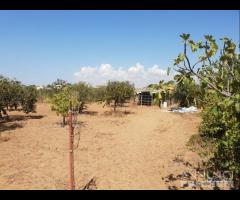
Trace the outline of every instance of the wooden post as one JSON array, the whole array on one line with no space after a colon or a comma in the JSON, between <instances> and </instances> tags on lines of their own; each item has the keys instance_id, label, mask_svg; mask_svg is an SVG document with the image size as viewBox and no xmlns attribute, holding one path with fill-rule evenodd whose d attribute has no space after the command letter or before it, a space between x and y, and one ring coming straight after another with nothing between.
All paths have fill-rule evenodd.
<instances>
[{"instance_id":1,"label":"wooden post","mask_svg":"<svg viewBox=\"0 0 240 200\"><path fill-rule=\"evenodd\" d=\"M74 158L73 145L74 139L73 126L72 119L73 121L72 112L71 104L70 102L69 118L69 165L70 177L69 175L70 181L69 179L70 183L69 189L71 190L75 190L75 186L74 173Z\"/></svg>"}]
</instances>

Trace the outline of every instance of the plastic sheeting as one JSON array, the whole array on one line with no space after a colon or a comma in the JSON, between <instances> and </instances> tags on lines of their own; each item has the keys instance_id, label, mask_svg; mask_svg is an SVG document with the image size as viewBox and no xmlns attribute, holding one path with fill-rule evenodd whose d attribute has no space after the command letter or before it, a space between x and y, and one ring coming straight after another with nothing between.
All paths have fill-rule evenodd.
<instances>
[{"instance_id":1,"label":"plastic sheeting","mask_svg":"<svg viewBox=\"0 0 240 200\"><path fill-rule=\"evenodd\" d=\"M196 107L195 106L191 106L191 107L186 108L188 107L181 107L177 109L173 109L172 112L178 112L182 113L193 112L197 112L198 111Z\"/></svg>"}]
</instances>

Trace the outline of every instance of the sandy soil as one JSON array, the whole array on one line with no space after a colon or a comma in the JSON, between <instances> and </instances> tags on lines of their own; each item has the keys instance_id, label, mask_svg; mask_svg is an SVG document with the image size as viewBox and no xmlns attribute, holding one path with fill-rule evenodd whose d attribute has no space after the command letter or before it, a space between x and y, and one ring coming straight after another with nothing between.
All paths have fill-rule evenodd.
<instances>
[{"instance_id":1,"label":"sandy soil","mask_svg":"<svg viewBox=\"0 0 240 200\"><path fill-rule=\"evenodd\" d=\"M75 168L76 190L81 188L94 177L95 181L95 185L93 189L168 189L168 185L163 178L171 174L181 173L186 167L175 160L182 160L196 165L200 158L194 153L187 149L186 144L190 136L197 133L197 128L200 122L200 117L196 114L181 114L165 112L157 107L145 107L131 105L130 107L123 107L116 115L110 112L111 108L96 104L90 104L85 113L78 117L79 124L75 129ZM37 109L37 113L25 115L18 112L10 112L11 118L11 122L0 124L1 137L0 138L0 189L68 189L68 131L67 126L63 128L58 124L62 119L51 111L49 106L43 103L39 103Z\"/></svg>"}]
</instances>

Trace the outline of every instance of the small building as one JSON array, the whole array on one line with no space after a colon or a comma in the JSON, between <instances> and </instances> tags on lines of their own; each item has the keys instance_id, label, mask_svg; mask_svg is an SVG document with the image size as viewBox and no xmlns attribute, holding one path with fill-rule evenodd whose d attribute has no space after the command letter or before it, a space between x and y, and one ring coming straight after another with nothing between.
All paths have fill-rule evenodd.
<instances>
[{"instance_id":1,"label":"small building","mask_svg":"<svg viewBox=\"0 0 240 200\"><path fill-rule=\"evenodd\" d=\"M157 99L161 96L162 89L161 91L161 89L157 90L152 88L144 87L146 88L137 89L136 91L136 95L138 99L138 105L145 105L152 106L156 100ZM159 107L161 107L161 102L159 99L158 105L159 103Z\"/></svg>"},{"instance_id":2,"label":"small building","mask_svg":"<svg viewBox=\"0 0 240 200\"><path fill-rule=\"evenodd\" d=\"M138 105L145 105L149 106L153 105L153 99L154 91L152 91L148 88L140 88L142 89L138 89L136 92L136 93L138 100Z\"/></svg>"},{"instance_id":3,"label":"small building","mask_svg":"<svg viewBox=\"0 0 240 200\"><path fill-rule=\"evenodd\" d=\"M151 106L153 102L153 98L150 92L148 91L142 91L142 92L138 94L138 104L141 105L146 105Z\"/></svg>"}]
</instances>

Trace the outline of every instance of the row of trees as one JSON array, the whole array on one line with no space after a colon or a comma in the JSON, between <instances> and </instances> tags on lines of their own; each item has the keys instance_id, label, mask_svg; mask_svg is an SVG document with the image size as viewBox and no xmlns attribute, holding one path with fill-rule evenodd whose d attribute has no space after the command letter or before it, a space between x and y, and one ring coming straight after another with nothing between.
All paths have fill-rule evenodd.
<instances>
[{"instance_id":1,"label":"row of trees","mask_svg":"<svg viewBox=\"0 0 240 200\"><path fill-rule=\"evenodd\" d=\"M35 104L37 101L37 92L35 86L26 86L22 84L18 81L14 79L13 80L5 77L4 76L0 76L0 118L2 118L4 113L6 115L9 110L15 110L20 109L24 112L27 113L31 112L35 112L35 108L36 108Z\"/></svg>"},{"instance_id":2,"label":"row of trees","mask_svg":"<svg viewBox=\"0 0 240 200\"><path fill-rule=\"evenodd\" d=\"M56 111L57 114L62 116L62 121L65 126L66 122L66 117L68 113L70 103L71 101L72 109L81 113L86 106L86 103L91 101L98 102L105 102L104 106L112 104L115 112L117 107L117 106L121 106L129 99L134 96L134 85L129 83L127 80L122 82L118 81L109 81L106 86L93 87L85 83L81 82L73 84L69 84L61 80L57 80L57 81L45 88L39 90L39 98L45 98L51 105L52 110Z\"/></svg>"},{"instance_id":3,"label":"row of trees","mask_svg":"<svg viewBox=\"0 0 240 200\"><path fill-rule=\"evenodd\" d=\"M222 46L220 51L215 39L209 35L204 36L204 42L196 42L190 39L190 34L182 34L181 37L184 44L183 52L175 60L175 65L174 69L179 73L175 78L177 81L177 93L183 95L178 97L184 102L184 97L188 100L187 104L194 101L198 101L203 110L202 115L202 122L199 130L202 137L205 141L214 141L216 148L208 162L208 168L214 170L229 171L233 173L235 182L240 182L240 99L240 56L233 41L227 38L221 38ZM201 52L197 60L193 65L191 62L188 53L189 48L194 55L194 53ZM197 80L198 84L194 81Z\"/></svg>"},{"instance_id":4,"label":"row of trees","mask_svg":"<svg viewBox=\"0 0 240 200\"><path fill-rule=\"evenodd\" d=\"M63 117L63 124L67 124L65 119L69 109L70 102L72 102L72 107L80 113L84 110L87 102L95 101L96 102L105 102L104 105L109 104L107 105L113 104L114 111L116 111L117 106L121 106L129 99L134 96L134 85L129 83L128 81L123 82L115 81L109 81L106 86L93 87L85 83L81 82L74 84L67 83L66 81L59 79L56 81L37 91L35 86L25 86L20 82L14 79L10 79L4 76L0 76L0 119L4 115L8 116L8 111L15 110L21 110L26 113L35 112L37 100L45 100L51 104L51 108Z\"/></svg>"}]
</instances>

